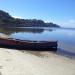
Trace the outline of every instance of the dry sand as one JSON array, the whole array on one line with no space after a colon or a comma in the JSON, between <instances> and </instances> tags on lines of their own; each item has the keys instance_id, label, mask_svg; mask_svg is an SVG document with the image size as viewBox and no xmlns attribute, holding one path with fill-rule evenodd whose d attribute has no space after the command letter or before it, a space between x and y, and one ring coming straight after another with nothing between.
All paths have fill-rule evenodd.
<instances>
[{"instance_id":1,"label":"dry sand","mask_svg":"<svg viewBox=\"0 0 75 75\"><path fill-rule=\"evenodd\" d=\"M36 52L32 51L34 52L28 51L21 52L23 51L21 51L8 49L0 48L0 75L75 75L75 60L73 59L68 58L58 55L55 54L50 52Z\"/></svg>"},{"instance_id":2,"label":"dry sand","mask_svg":"<svg viewBox=\"0 0 75 75\"><path fill-rule=\"evenodd\" d=\"M9 38L9 36L4 34L1 34L0 32L0 38L4 38L5 39Z\"/></svg>"}]
</instances>

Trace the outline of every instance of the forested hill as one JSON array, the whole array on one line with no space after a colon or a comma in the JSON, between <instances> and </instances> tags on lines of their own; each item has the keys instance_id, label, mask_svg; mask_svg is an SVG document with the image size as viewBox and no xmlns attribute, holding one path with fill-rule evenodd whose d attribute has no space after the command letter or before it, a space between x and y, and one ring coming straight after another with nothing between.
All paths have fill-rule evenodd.
<instances>
[{"instance_id":1,"label":"forested hill","mask_svg":"<svg viewBox=\"0 0 75 75\"><path fill-rule=\"evenodd\" d=\"M53 22L47 23L43 22L45 21L34 19L25 19L15 18L10 15L8 15L10 14L4 11L0 10L0 27L61 27L59 25L55 24L51 23Z\"/></svg>"}]
</instances>

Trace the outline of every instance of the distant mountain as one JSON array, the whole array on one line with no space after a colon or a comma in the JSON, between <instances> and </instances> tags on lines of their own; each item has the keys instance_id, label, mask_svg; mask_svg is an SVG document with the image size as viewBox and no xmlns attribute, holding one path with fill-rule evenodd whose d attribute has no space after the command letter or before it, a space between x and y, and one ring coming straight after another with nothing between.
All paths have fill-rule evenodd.
<instances>
[{"instance_id":1,"label":"distant mountain","mask_svg":"<svg viewBox=\"0 0 75 75\"><path fill-rule=\"evenodd\" d=\"M2 10L0 10L0 27L61 27L59 25L52 23L46 23L42 20L32 19L25 19L15 18L10 15L8 15L10 14Z\"/></svg>"}]
</instances>

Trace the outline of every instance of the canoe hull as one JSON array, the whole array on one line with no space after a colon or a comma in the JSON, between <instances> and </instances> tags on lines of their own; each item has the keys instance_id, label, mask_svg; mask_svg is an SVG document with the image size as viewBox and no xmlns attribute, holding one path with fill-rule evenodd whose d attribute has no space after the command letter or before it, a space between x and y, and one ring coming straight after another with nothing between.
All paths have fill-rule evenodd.
<instances>
[{"instance_id":1,"label":"canoe hull","mask_svg":"<svg viewBox=\"0 0 75 75\"><path fill-rule=\"evenodd\" d=\"M51 50L49 49L53 50L57 50L57 41L34 41L20 40L8 39L4 39L0 38L0 46L2 47L6 47L10 48L19 49L32 50Z\"/></svg>"}]
</instances>

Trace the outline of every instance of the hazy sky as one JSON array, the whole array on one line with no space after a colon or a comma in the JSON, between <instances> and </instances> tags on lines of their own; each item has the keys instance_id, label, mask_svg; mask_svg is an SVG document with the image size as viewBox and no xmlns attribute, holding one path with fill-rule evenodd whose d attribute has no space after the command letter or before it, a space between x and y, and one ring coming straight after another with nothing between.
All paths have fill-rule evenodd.
<instances>
[{"instance_id":1,"label":"hazy sky","mask_svg":"<svg viewBox=\"0 0 75 75\"><path fill-rule=\"evenodd\" d=\"M36 18L37 19L41 19L47 22L52 22L60 25L66 27L75 27L75 0L0 0L0 9L9 12L7 13L11 13L9 14L15 17L18 17L27 19L31 19Z\"/></svg>"}]
</instances>

